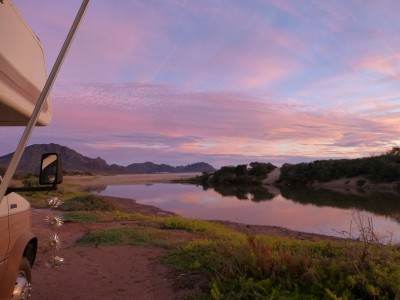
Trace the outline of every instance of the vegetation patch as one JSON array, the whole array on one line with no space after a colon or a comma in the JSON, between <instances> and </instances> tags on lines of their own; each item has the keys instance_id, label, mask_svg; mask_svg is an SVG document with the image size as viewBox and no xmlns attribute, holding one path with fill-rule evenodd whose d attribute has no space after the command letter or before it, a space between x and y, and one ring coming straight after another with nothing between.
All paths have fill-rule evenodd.
<instances>
[{"instance_id":1,"label":"vegetation patch","mask_svg":"<svg viewBox=\"0 0 400 300\"><path fill-rule=\"evenodd\" d=\"M135 221L146 220L145 216L137 213L133 214L119 211L118 209L114 211L68 211L64 213L63 217L66 222L89 223L107 222L114 221Z\"/></svg>"},{"instance_id":2,"label":"vegetation patch","mask_svg":"<svg viewBox=\"0 0 400 300\"><path fill-rule=\"evenodd\" d=\"M90 194L83 192L67 191L63 189L57 189L59 190L51 191L39 191L19 192L19 193L30 202L31 206L35 208L44 208L48 207L47 201L51 198L57 197L63 200L64 201L68 201L77 197L85 197Z\"/></svg>"},{"instance_id":3,"label":"vegetation patch","mask_svg":"<svg viewBox=\"0 0 400 300\"><path fill-rule=\"evenodd\" d=\"M99 222L104 221L104 215L101 215L95 212L79 211L75 211L71 212L68 212L64 213L63 218L64 222L72 222L86 224L91 224Z\"/></svg>"},{"instance_id":4,"label":"vegetation patch","mask_svg":"<svg viewBox=\"0 0 400 300\"><path fill-rule=\"evenodd\" d=\"M311 242L261 236L249 236L245 239L220 241L207 239L192 241L167 256L165 261L180 269L201 272L207 275L210 281L208 297L214 299L397 299L400 295L400 251L398 247L370 244L367 248L364 243L346 242Z\"/></svg>"},{"instance_id":5,"label":"vegetation patch","mask_svg":"<svg viewBox=\"0 0 400 300\"><path fill-rule=\"evenodd\" d=\"M113 220L118 221L140 220L144 220L148 218L147 217L139 213L128 213L123 211L117 210L115 210L111 212L112 218Z\"/></svg>"},{"instance_id":6,"label":"vegetation patch","mask_svg":"<svg viewBox=\"0 0 400 300\"><path fill-rule=\"evenodd\" d=\"M91 245L132 245L148 247L152 246L170 249L187 242L187 238L176 232L165 231L155 228L133 227L123 227L119 228L115 228L96 231L85 234L77 244L88 246Z\"/></svg>"},{"instance_id":7,"label":"vegetation patch","mask_svg":"<svg viewBox=\"0 0 400 300\"><path fill-rule=\"evenodd\" d=\"M192 232L202 232L213 238L224 239L239 239L243 238L243 235L222 225L207 221L194 219L190 219L181 217L150 217L151 220L156 222L160 224L161 228L171 229L175 229L184 230Z\"/></svg>"},{"instance_id":8,"label":"vegetation patch","mask_svg":"<svg viewBox=\"0 0 400 300\"><path fill-rule=\"evenodd\" d=\"M204 220L192 219L181 217L169 217L147 216L137 213L132 214L117 210L111 212L89 211L71 211L64 213L64 220L66 221L84 223L92 223L108 221L140 221L139 224L146 227L150 227L160 229L178 230L196 233L203 233L213 238L226 239L239 239L243 238L243 235L222 225Z\"/></svg>"},{"instance_id":9,"label":"vegetation patch","mask_svg":"<svg viewBox=\"0 0 400 300\"><path fill-rule=\"evenodd\" d=\"M56 191L42 191L22 192L17 192L20 194L26 199L28 200L33 208L44 208L48 207L48 206L47 202L49 198L65 196L63 192L59 190Z\"/></svg>"},{"instance_id":10,"label":"vegetation patch","mask_svg":"<svg viewBox=\"0 0 400 300\"><path fill-rule=\"evenodd\" d=\"M82 195L78 195L66 201L61 205L59 207L60 210L65 211L111 211L115 210L115 206L106 198L101 197L90 194L84 194Z\"/></svg>"},{"instance_id":11,"label":"vegetation patch","mask_svg":"<svg viewBox=\"0 0 400 300\"><path fill-rule=\"evenodd\" d=\"M219 224L208 221L196 219L192 219L181 217L169 217L147 216L137 213L132 214L119 211L114 211L109 214L112 216L112 220L125 221L141 221L140 224L147 227L151 227L161 229L178 230L196 233L203 233L209 237L221 239L240 239L244 237L242 234L227 227Z\"/></svg>"}]
</instances>

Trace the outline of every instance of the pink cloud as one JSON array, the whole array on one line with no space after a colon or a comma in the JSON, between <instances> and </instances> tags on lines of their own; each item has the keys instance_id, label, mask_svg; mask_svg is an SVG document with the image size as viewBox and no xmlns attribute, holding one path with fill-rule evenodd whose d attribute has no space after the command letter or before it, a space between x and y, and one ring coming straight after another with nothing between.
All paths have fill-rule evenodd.
<instances>
[{"instance_id":1,"label":"pink cloud","mask_svg":"<svg viewBox=\"0 0 400 300\"><path fill-rule=\"evenodd\" d=\"M269 87L278 81L287 78L300 69L303 65L298 59L302 54L304 44L301 40L290 34L272 27L258 27L254 24L248 29L243 29L240 35L234 35L222 43L217 41L221 39L219 35L211 33L207 38L198 40L187 47L183 53L183 61L192 61L193 77L187 82L187 86L205 85L209 82L213 82L210 88L217 89L228 86L237 89L250 89L264 87ZM178 69L181 65L171 66L172 70L180 71ZM214 45L209 48L202 46L207 44Z\"/></svg>"},{"instance_id":2,"label":"pink cloud","mask_svg":"<svg viewBox=\"0 0 400 300\"><path fill-rule=\"evenodd\" d=\"M256 157L287 155L307 157L326 155L332 157L357 156L361 153L386 151L385 147L398 143L397 133L400 129L397 83L400 65L398 65L400 40L393 34L399 27L395 14L399 5L359 1L340 3L332 1L302 3L294 1L246 2L241 3L196 1L192 3L174 0L169 2L135 1L93 1L59 77L57 85L53 93L55 114L54 123L44 130L39 129L37 137L55 137L104 151L122 149L127 157L130 152L144 156L160 153L184 157L195 157L197 152L207 157L214 155L217 161L229 160L229 154L241 161L243 156ZM49 63L54 59L78 8L80 2L56 1L25 1L15 0L45 45Z\"/></svg>"},{"instance_id":3,"label":"pink cloud","mask_svg":"<svg viewBox=\"0 0 400 300\"><path fill-rule=\"evenodd\" d=\"M168 86L134 84L108 85L96 84L92 85L67 85L59 86L54 95L55 119L53 126L68 135L70 130L77 133L86 144L97 149L130 149L158 151L162 153L201 153L205 155L221 155L228 154L236 156L243 155L254 156L291 155L318 156L325 153L331 157L343 157L343 155L358 157L365 151L380 153L386 151L398 138L399 125L392 126L397 119L375 118L335 109L321 110L311 106L277 103L268 99L261 99L234 93L223 92L194 92L176 89Z\"/></svg>"},{"instance_id":4,"label":"pink cloud","mask_svg":"<svg viewBox=\"0 0 400 300\"><path fill-rule=\"evenodd\" d=\"M400 52L394 53L386 53L382 52L373 56L369 56L362 59L358 64L358 68L363 71L374 72L388 77L392 77L394 79L399 80L400 68L400 62L399 64L400 56Z\"/></svg>"}]
</instances>

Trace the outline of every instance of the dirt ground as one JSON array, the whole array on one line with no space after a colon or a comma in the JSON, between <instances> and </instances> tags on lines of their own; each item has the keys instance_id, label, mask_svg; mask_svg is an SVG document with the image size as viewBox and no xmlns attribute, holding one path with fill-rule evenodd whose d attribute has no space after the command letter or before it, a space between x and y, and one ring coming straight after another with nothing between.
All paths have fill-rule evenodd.
<instances>
[{"instance_id":1,"label":"dirt ground","mask_svg":"<svg viewBox=\"0 0 400 300\"><path fill-rule=\"evenodd\" d=\"M33 209L32 215L34 232L39 237L39 248L35 265L32 271L33 281L32 300L59 299L71 300L78 299L175 299L191 292L191 283L178 287L177 279L182 275L162 264L159 260L166 253L164 249L148 247L124 246L107 246L85 247L76 245L76 241L80 239L84 233L99 229L126 226L135 226L135 224L127 222L112 222L93 224L66 223L57 231L62 239L62 249L56 253L66 260L63 265L55 269L49 269L45 264L51 254L46 249L46 241L51 232L44 220L50 209ZM164 212L154 207L137 204L129 200L122 205L118 205L123 199L111 198L119 207L149 215L167 215L172 213Z\"/></svg>"},{"instance_id":2,"label":"dirt ground","mask_svg":"<svg viewBox=\"0 0 400 300\"><path fill-rule=\"evenodd\" d=\"M86 247L80 246L75 243L84 233L103 228L126 226L136 226L132 223L122 222L111 222L87 225L72 223L65 223L58 232L63 241L62 248L57 254L65 259L63 266L56 269L49 269L44 265L51 254L45 251L47 238L51 233L44 220L50 209L33 209L32 214L34 231L39 239L39 248L35 265L32 271L33 281L32 300L43 300L108 299L176 299L193 292L201 285L202 279L178 272L162 264L159 260L167 251L159 248L130 246L108 246ZM145 175L130 175L93 177L67 177L65 181L68 185L77 185L81 189L118 182L122 184L154 182L164 182L176 178L164 174L159 176ZM274 226L256 226L227 222L220 222L228 226L241 231L299 238L299 239L318 240L326 237L317 235L298 232ZM137 212L147 215L175 215L172 213L163 211L155 207L136 203L132 200L109 197L112 202L120 209L130 212Z\"/></svg>"}]
</instances>

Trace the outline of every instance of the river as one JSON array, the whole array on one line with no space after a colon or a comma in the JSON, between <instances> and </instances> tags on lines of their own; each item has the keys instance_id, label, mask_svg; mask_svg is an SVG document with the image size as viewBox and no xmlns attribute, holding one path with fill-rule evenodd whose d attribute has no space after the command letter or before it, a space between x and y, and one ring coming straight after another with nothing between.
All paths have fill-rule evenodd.
<instances>
[{"instance_id":1,"label":"river","mask_svg":"<svg viewBox=\"0 0 400 300\"><path fill-rule=\"evenodd\" d=\"M152 184L118 185L109 185L103 190L94 192L103 195L134 199L139 203L156 206L164 210L171 211L185 217L213 220L224 220L255 225L267 225L278 226L300 231L342 237L350 232L355 237L359 236L360 222L366 227L371 220L376 234L385 241L391 239L396 242L400 242L400 196L395 194L370 193L360 190L349 193L342 193L325 190L304 190L289 189L281 190L274 188L268 190L263 188L250 191L236 189L232 191L228 190L216 191L212 189L206 190L199 186L185 184L156 183Z\"/></svg>"}]
</instances>

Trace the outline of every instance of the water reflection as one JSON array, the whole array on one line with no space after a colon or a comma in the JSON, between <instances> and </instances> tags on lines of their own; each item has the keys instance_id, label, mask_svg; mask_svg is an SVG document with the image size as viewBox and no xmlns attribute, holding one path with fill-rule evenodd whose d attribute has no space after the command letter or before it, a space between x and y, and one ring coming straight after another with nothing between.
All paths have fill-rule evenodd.
<instances>
[{"instance_id":1,"label":"water reflection","mask_svg":"<svg viewBox=\"0 0 400 300\"><path fill-rule=\"evenodd\" d=\"M274 199L274 195L267 189L263 187L259 186L252 187L246 186L217 186L212 188L218 193L223 196L234 196L240 200L250 200L256 202ZM203 185L203 190L207 190L211 187Z\"/></svg>"},{"instance_id":2,"label":"water reflection","mask_svg":"<svg viewBox=\"0 0 400 300\"><path fill-rule=\"evenodd\" d=\"M372 191L367 191L363 189L351 190L342 190L332 191L334 190L305 188L301 189L297 188L290 188L284 187L282 188L270 187L275 190L275 194L270 192L267 188L261 186L257 187L237 186L239 187L229 186L218 186L213 188L218 193L223 196L234 196L240 200L250 200L256 202L270 200L279 194L284 198L291 201L303 204L312 204L319 207L325 206L346 209L353 209L365 211L384 216L388 216L400 222L400 195L397 193L387 193ZM211 187L203 186L205 191Z\"/></svg>"},{"instance_id":3,"label":"water reflection","mask_svg":"<svg viewBox=\"0 0 400 300\"><path fill-rule=\"evenodd\" d=\"M397 194L369 193L362 191L354 191L349 193L324 190L298 189L285 189L281 190L274 188L267 189L260 187L253 189L236 188L232 189L214 189L198 187L192 185L156 183L150 186L142 185L122 185L108 186L102 191L96 190L99 194L135 199L137 202L156 206L162 209L172 211L182 216L212 220L218 219L250 224L279 226L301 231L340 236L340 232L349 229L355 209L362 211L365 216L373 218L374 224L377 234L385 235L389 232L393 232L396 240L396 233L400 231L400 198Z\"/></svg>"},{"instance_id":4,"label":"water reflection","mask_svg":"<svg viewBox=\"0 0 400 300\"><path fill-rule=\"evenodd\" d=\"M290 189L288 188L280 190L282 196L287 199L304 204L312 204L321 207L326 206L347 209L354 209L371 212L378 215L387 216L394 219L399 222L400 220L400 195L392 193L371 192L360 189L355 191L349 191L343 190L342 192L320 189L322 190L306 189Z\"/></svg>"}]
</instances>

